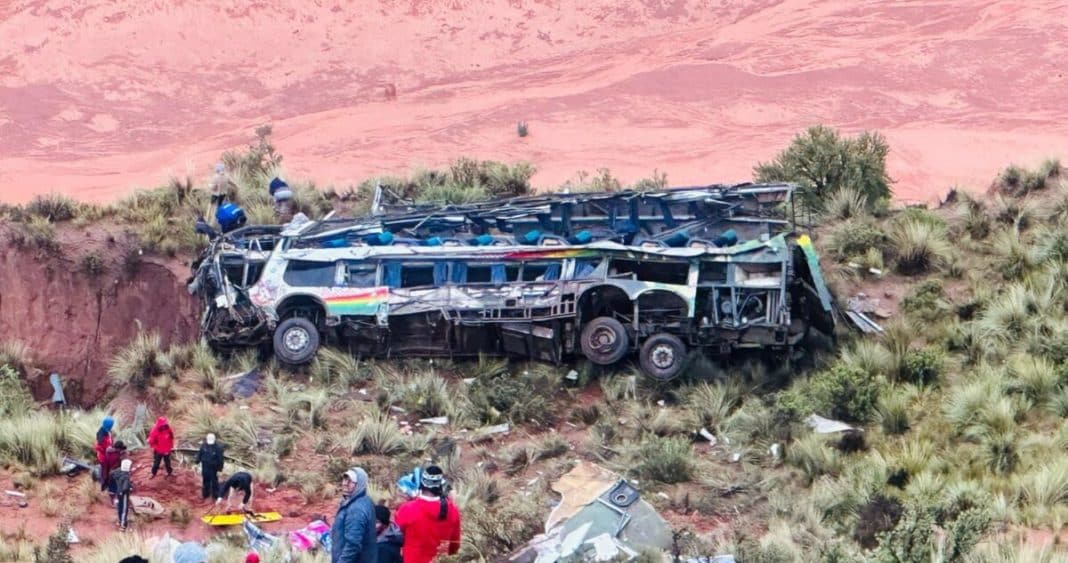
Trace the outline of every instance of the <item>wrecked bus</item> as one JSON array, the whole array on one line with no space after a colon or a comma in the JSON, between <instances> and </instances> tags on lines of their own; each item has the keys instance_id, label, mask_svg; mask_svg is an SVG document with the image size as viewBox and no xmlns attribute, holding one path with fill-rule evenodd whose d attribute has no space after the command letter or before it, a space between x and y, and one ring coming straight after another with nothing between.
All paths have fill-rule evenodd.
<instances>
[{"instance_id":1,"label":"wrecked bus","mask_svg":"<svg viewBox=\"0 0 1068 563\"><path fill-rule=\"evenodd\" d=\"M247 227L214 239L197 267L190 288L206 302L201 332L214 348L269 345L279 361L295 366L310 362L323 344L335 343L362 357L511 355L555 363L579 355L598 365L612 365L634 357L646 375L664 382L678 376L690 351L723 354L746 348L788 353L812 327L830 334L834 324L831 300L809 237L782 228L785 222L762 212L769 203L788 201L791 187L776 185L593 194L542 196L443 208L394 210L358 220L296 221L285 227Z\"/></svg>"}]
</instances>

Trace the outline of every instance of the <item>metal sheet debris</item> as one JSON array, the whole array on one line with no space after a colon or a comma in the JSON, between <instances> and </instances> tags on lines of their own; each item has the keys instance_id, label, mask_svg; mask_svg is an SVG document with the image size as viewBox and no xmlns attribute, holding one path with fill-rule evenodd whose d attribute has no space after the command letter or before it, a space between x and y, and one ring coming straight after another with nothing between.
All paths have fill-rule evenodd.
<instances>
[{"instance_id":1,"label":"metal sheet debris","mask_svg":"<svg viewBox=\"0 0 1068 563\"><path fill-rule=\"evenodd\" d=\"M815 414L813 414L805 419L805 423L817 433L824 434L848 431L854 430L854 427L840 421L825 418Z\"/></svg>"}]
</instances>

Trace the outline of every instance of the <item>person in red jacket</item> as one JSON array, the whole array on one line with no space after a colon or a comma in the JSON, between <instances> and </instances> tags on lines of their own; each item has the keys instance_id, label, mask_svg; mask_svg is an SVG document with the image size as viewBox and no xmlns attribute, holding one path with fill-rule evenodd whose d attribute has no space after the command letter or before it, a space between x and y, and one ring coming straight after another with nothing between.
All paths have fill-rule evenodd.
<instances>
[{"instance_id":1,"label":"person in red jacket","mask_svg":"<svg viewBox=\"0 0 1068 563\"><path fill-rule=\"evenodd\" d=\"M101 425L96 434L96 439L94 447L98 463L102 463L108 448L112 446L113 440L111 432L114 424L114 419L107 415L102 421Z\"/></svg>"},{"instance_id":2,"label":"person in red jacket","mask_svg":"<svg viewBox=\"0 0 1068 563\"><path fill-rule=\"evenodd\" d=\"M151 476L155 477L158 471L161 460L164 462L165 468L168 476L172 476L173 472L171 464L171 455L174 445L174 434L165 417L159 417L150 432L147 439L148 445L153 449L153 461L151 469Z\"/></svg>"},{"instance_id":3,"label":"person in red jacket","mask_svg":"<svg viewBox=\"0 0 1068 563\"><path fill-rule=\"evenodd\" d=\"M422 472L419 495L401 505L396 512L395 522L401 529L404 539L402 554L404 563L432 563L438 556L455 554L459 551L461 534L461 518L457 507L444 493L445 478L442 469L437 466L429 466Z\"/></svg>"},{"instance_id":4,"label":"person in red jacket","mask_svg":"<svg viewBox=\"0 0 1068 563\"><path fill-rule=\"evenodd\" d=\"M108 447L100 464L101 470L101 491L109 490L114 497L114 491L112 487L111 474L120 467L121 460L126 455L126 447L122 440L114 442L114 445Z\"/></svg>"}]
</instances>

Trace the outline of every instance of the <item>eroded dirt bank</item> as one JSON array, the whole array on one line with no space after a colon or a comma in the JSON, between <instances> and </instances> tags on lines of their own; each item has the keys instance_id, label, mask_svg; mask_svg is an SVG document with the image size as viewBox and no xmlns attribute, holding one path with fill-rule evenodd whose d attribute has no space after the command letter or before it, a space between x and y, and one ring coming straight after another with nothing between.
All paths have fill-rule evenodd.
<instances>
[{"instance_id":1,"label":"eroded dirt bank","mask_svg":"<svg viewBox=\"0 0 1068 563\"><path fill-rule=\"evenodd\" d=\"M47 373L56 370L64 376L66 396L69 402L87 406L104 396L108 388L107 366L115 351L130 341L141 329L158 332L166 344L196 338L196 305L185 289L186 268L178 261L140 255L136 241L132 236L94 232L70 232L63 236L58 251L47 251L12 242L11 226L0 226L0 338L19 340L29 346L36 364L48 369L28 376L35 398L45 401L52 396Z\"/></svg>"}]
</instances>

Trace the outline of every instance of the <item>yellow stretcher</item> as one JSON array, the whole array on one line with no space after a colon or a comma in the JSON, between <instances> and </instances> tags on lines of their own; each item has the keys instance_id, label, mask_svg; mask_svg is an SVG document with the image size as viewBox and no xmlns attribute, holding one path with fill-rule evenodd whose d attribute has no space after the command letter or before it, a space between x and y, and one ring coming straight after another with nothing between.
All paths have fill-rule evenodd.
<instances>
[{"instance_id":1,"label":"yellow stretcher","mask_svg":"<svg viewBox=\"0 0 1068 563\"><path fill-rule=\"evenodd\" d=\"M282 515L277 512L262 512L250 514L241 513L219 514L210 514L202 516L201 519L204 523L213 526L230 526L243 524L247 518L254 523L265 523L278 521L282 519Z\"/></svg>"}]
</instances>

